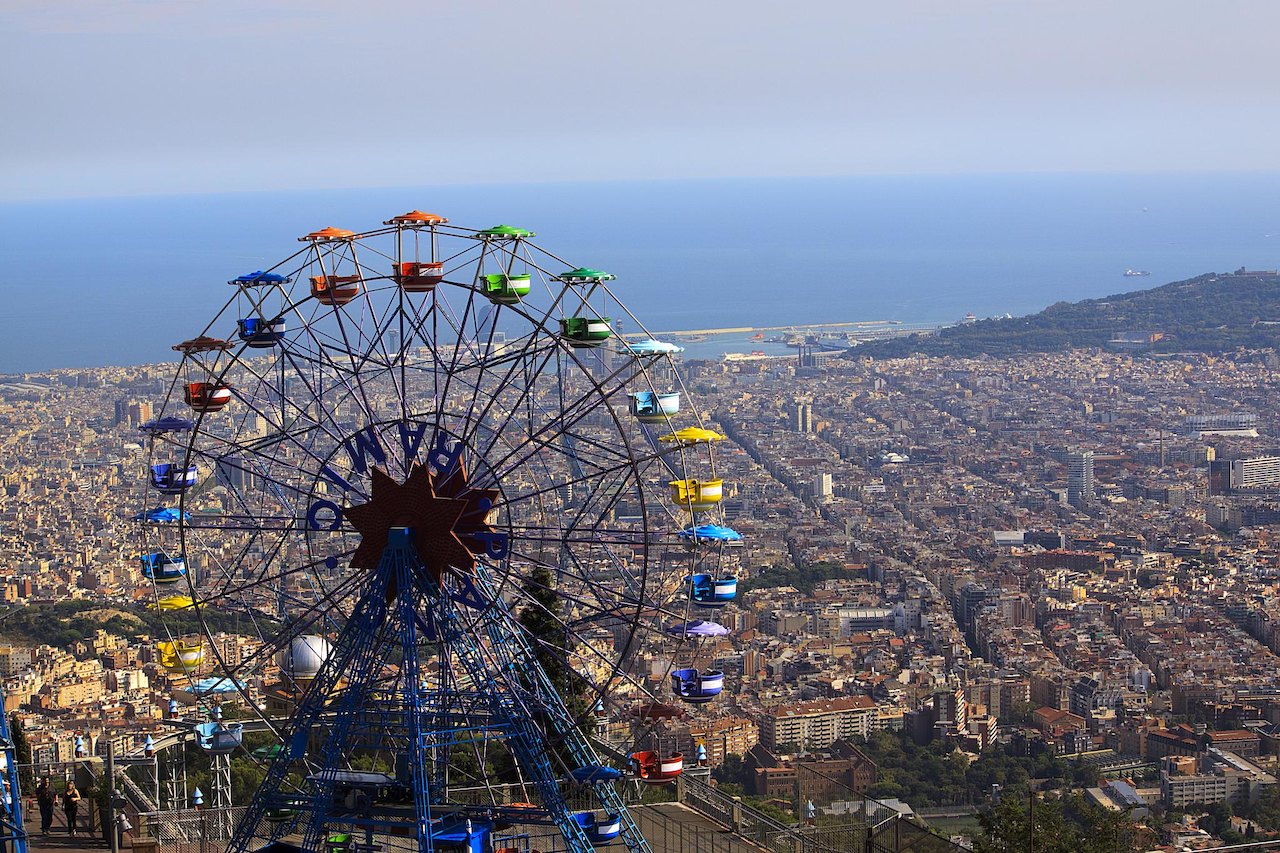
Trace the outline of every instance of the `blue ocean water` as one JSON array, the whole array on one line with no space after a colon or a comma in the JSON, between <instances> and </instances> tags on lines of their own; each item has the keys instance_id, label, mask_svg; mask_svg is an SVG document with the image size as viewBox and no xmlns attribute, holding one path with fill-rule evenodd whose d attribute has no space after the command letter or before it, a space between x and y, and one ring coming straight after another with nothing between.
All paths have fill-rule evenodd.
<instances>
[{"instance_id":1,"label":"blue ocean water","mask_svg":"<svg viewBox=\"0 0 1280 853\"><path fill-rule=\"evenodd\" d=\"M556 184L257 193L0 204L0 373L170 359L170 345L201 330L228 296L227 279L279 260L297 249L296 236L326 225L364 229L412 207L446 214L453 222L478 228L506 222L538 231L538 242L572 263L610 270L622 301L653 330L880 320L926 323L954 322L969 312L979 316L1032 313L1056 301L1099 297L1214 271L1280 266L1280 175L1116 175L912 176ZM1148 278L1123 278L1125 268L1151 270Z\"/></svg>"}]
</instances>

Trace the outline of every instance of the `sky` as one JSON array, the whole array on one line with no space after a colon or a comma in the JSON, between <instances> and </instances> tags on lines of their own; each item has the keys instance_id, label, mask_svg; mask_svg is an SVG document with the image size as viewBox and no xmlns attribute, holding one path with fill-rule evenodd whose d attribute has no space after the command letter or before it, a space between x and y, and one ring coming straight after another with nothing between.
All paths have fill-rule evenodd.
<instances>
[{"instance_id":1,"label":"sky","mask_svg":"<svg viewBox=\"0 0 1280 853\"><path fill-rule=\"evenodd\" d=\"M803 3L709 0L461 2L436 0L0 0L0 201L310 188L736 177L943 173L1277 171L1280 125L1273 59L1280 5L1259 0L1071 0L1064 2L961 0L813 0Z\"/></svg>"}]
</instances>

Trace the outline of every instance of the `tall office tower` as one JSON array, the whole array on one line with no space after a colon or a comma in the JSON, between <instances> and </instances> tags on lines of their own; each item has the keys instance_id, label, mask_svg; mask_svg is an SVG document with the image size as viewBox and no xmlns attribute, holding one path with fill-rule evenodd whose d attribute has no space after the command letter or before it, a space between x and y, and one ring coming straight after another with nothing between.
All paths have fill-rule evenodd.
<instances>
[{"instance_id":1,"label":"tall office tower","mask_svg":"<svg viewBox=\"0 0 1280 853\"><path fill-rule=\"evenodd\" d=\"M813 425L812 404L808 398L797 398L795 401L795 407L792 426L795 431L802 433L810 433L814 432Z\"/></svg>"},{"instance_id":2,"label":"tall office tower","mask_svg":"<svg viewBox=\"0 0 1280 853\"><path fill-rule=\"evenodd\" d=\"M153 416L153 410L151 402L147 401L135 401L129 403L127 410L129 426L138 426L151 420Z\"/></svg>"},{"instance_id":3,"label":"tall office tower","mask_svg":"<svg viewBox=\"0 0 1280 853\"><path fill-rule=\"evenodd\" d=\"M814 480L814 497L820 500L826 500L831 498L833 494L833 479L832 474L825 472L817 475Z\"/></svg>"},{"instance_id":4,"label":"tall office tower","mask_svg":"<svg viewBox=\"0 0 1280 853\"><path fill-rule=\"evenodd\" d=\"M1065 458L1068 475L1068 502L1074 506L1091 505L1094 501L1094 451L1074 451L1067 453Z\"/></svg>"},{"instance_id":5,"label":"tall office tower","mask_svg":"<svg viewBox=\"0 0 1280 853\"><path fill-rule=\"evenodd\" d=\"M217 462L217 482L222 485L230 487L244 493L255 490L258 486L259 482L255 475L240 462L228 459L224 459Z\"/></svg>"}]
</instances>

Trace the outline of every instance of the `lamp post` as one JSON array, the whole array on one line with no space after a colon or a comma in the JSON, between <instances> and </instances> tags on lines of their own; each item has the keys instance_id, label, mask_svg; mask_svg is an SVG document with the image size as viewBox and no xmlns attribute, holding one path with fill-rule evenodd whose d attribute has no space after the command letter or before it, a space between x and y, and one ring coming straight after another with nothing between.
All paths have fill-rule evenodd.
<instances>
[{"instance_id":1,"label":"lamp post","mask_svg":"<svg viewBox=\"0 0 1280 853\"><path fill-rule=\"evenodd\" d=\"M204 794L197 785L192 792L192 800L194 807L197 812L199 821L200 843L200 853L207 853L207 840L206 815L201 809L204 799Z\"/></svg>"}]
</instances>

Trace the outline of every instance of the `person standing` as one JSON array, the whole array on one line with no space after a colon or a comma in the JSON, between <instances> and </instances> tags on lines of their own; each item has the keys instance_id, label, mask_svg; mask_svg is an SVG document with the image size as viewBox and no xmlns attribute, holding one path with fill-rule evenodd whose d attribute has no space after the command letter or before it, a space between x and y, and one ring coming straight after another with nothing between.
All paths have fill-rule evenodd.
<instances>
[{"instance_id":1,"label":"person standing","mask_svg":"<svg viewBox=\"0 0 1280 853\"><path fill-rule=\"evenodd\" d=\"M77 833L76 824L78 809L81 798L81 796L75 786L74 781L69 781L66 790L63 795L63 806L70 835L75 836Z\"/></svg>"},{"instance_id":2,"label":"person standing","mask_svg":"<svg viewBox=\"0 0 1280 853\"><path fill-rule=\"evenodd\" d=\"M36 790L36 799L40 814L40 829L41 835L47 835L53 819L54 801L54 794L49 777L45 776L41 780Z\"/></svg>"}]
</instances>

